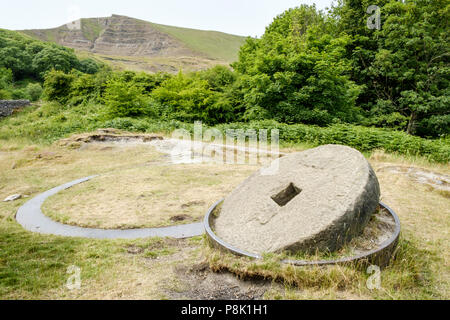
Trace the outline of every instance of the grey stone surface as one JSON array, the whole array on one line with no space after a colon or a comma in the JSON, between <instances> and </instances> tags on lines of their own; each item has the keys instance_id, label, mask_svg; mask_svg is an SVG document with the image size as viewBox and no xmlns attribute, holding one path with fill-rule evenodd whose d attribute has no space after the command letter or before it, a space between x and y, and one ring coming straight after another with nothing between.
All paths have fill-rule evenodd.
<instances>
[{"instance_id":1,"label":"grey stone surface","mask_svg":"<svg viewBox=\"0 0 450 320\"><path fill-rule=\"evenodd\" d=\"M255 173L234 190L225 200L221 208L220 213L213 226L217 235L226 242L237 248L244 248L251 253L260 254L267 252L295 251L336 250L362 231L379 204L380 192L378 180L371 166L360 152L349 147L336 145L327 145L279 158L279 170L273 175L264 175L264 168Z\"/></svg>"},{"instance_id":2,"label":"grey stone surface","mask_svg":"<svg viewBox=\"0 0 450 320\"><path fill-rule=\"evenodd\" d=\"M10 116L16 108L17 109L26 106L30 105L30 101L28 100L0 100L0 118Z\"/></svg>"},{"instance_id":3,"label":"grey stone surface","mask_svg":"<svg viewBox=\"0 0 450 320\"><path fill-rule=\"evenodd\" d=\"M162 237L187 238L197 236L204 233L204 228L202 223L174 226L162 228L149 228L139 229L117 230L93 229L67 225L56 222L43 214L41 210L41 206L47 198L61 191L96 177L94 176L89 177L70 182L42 193L24 204L18 211L16 215L16 220L27 230L43 234L48 234L71 237L79 237L101 239L134 239L152 237Z\"/></svg>"}]
</instances>

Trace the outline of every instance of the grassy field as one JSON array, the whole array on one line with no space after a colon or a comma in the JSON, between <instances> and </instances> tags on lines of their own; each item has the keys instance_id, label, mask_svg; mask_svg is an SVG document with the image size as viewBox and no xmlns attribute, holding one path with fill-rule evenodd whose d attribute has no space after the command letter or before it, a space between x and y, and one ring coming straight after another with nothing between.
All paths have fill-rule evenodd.
<instances>
[{"instance_id":1,"label":"grassy field","mask_svg":"<svg viewBox=\"0 0 450 320\"><path fill-rule=\"evenodd\" d=\"M125 147L110 145L105 146L95 145L88 148L95 148L100 152L107 154L114 158L116 154L127 153L131 157L137 157L148 163L134 168L130 168L119 171L112 171L88 182L74 187L59 193L47 200L42 210L55 220L68 224L77 226L110 229L123 229L145 227L158 227L197 222L201 221L211 204L227 195L243 180L258 168L254 166L238 165L227 165L220 168L215 165L190 164L173 166L158 155L154 148L141 146Z\"/></svg>"},{"instance_id":2,"label":"grassy field","mask_svg":"<svg viewBox=\"0 0 450 320\"><path fill-rule=\"evenodd\" d=\"M202 53L204 53L211 58L226 61L230 63L237 60L240 47L244 44L246 38L245 37L233 35L215 31L208 31L184 28L151 23L153 27L172 36L185 44L193 50Z\"/></svg>"},{"instance_id":3,"label":"grassy field","mask_svg":"<svg viewBox=\"0 0 450 320\"><path fill-rule=\"evenodd\" d=\"M117 118L111 119L107 112L107 108L101 104L91 103L72 106L68 105L61 105L56 102L41 102L25 108L11 116L0 120L0 139L20 141L44 144L50 144L73 133L90 132L100 128L113 128L136 132L154 132L170 134L176 129L183 128L193 133L194 123L187 123L174 120L166 120L148 117L128 118ZM409 135L404 132L350 125L337 125L326 127L309 126L302 124L286 125L269 120L246 123L239 123L221 124L214 127L224 133L230 129L256 130L263 129L270 130L277 129L280 133L280 144L284 147L301 145L311 147L326 144L344 144L355 148L363 152L370 152L381 149L412 159L419 157L423 160L447 164L450 159L450 139L444 138L431 140Z\"/></svg>"},{"instance_id":4,"label":"grassy field","mask_svg":"<svg viewBox=\"0 0 450 320\"><path fill-rule=\"evenodd\" d=\"M280 265L277 260L269 256L263 261L257 262L228 255L209 248L202 237L187 240L153 239L129 241L76 239L34 234L24 230L16 223L14 216L17 210L28 198L0 204L0 299L176 299L183 298L228 299L232 298L307 299L324 298L353 299L450 299L449 276L449 194L435 189L425 184L416 183L407 176L393 174L382 169L388 166L408 167L413 166L449 175L450 169L447 164L431 164L420 158L412 159L376 152L368 156L378 175L382 190L382 199L396 210L402 223L401 241L392 265L381 272L381 290L369 290L365 284L370 274L350 266L315 268L300 268ZM94 146L77 149L14 139L0 139L0 199L17 192L32 197L43 191L72 180L94 174L107 174L136 169L155 160L154 155L136 147L113 149ZM71 275L67 269L73 265L81 268L81 289L69 290L65 285ZM217 173L217 179L226 179L230 172L221 166L214 168L209 163L204 172ZM295 151L305 149L306 145L292 145L283 151ZM183 193L179 203L188 203L192 195ZM248 282L228 273L215 273L210 270L219 271L230 270ZM247 280L252 277L267 278L264 282ZM129 155L142 153L142 157Z\"/></svg>"}]
</instances>

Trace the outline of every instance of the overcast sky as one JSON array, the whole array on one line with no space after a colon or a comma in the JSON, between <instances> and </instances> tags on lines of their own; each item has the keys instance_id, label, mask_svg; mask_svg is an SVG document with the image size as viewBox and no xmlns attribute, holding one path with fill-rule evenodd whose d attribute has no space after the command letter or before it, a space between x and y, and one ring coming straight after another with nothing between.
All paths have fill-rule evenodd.
<instances>
[{"instance_id":1,"label":"overcast sky","mask_svg":"<svg viewBox=\"0 0 450 320\"><path fill-rule=\"evenodd\" d=\"M261 36L264 32L265 28L273 19L277 15L289 8L304 4L315 4L320 10L330 6L333 0L1 0L0 15L0 28L15 30L28 29L37 29L57 27L80 17L105 17L114 14L124 15L157 23L206 30L214 30L246 36Z\"/></svg>"}]
</instances>

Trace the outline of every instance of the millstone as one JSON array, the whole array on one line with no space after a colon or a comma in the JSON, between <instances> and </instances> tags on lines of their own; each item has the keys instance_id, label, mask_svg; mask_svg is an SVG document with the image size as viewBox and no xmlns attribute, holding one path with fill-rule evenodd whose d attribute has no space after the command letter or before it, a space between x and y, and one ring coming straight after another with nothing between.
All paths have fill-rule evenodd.
<instances>
[{"instance_id":1,"label":"millstone","mask_svg":"<svg viewBox=\"0 0 450 320\"><path fill-rule=\"evenodd\" d=\"M214 225L215 233L225 241L235 247L257 254L287 251L295 252L299 251L312 252L319 250L336 251L355 236L360 234L379 205L380 191L378 180L371 166L361 153L349 147L336 145L328 145L293 154L277 159L280 167L271 175L267 175L267 170L263 169L255 173L234 190L224 201Z\"/></svg>"}]
</instances>

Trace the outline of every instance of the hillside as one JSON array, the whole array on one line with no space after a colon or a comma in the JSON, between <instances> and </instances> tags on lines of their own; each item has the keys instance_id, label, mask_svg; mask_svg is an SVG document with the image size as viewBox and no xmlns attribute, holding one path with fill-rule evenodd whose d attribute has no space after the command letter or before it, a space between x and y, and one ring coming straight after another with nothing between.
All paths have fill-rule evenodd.
<instances>
[{"instance_id":1,"label":"hillside","mask_svg":"<svg viewBox=\"0 0 450 320\"><path fill-rule=\"evenodd\" d=\"M237 59L239 48L245 42L245 37L238 36L212 31L206 31L161 25L148 22L124 16L114 15L110 17L82 19L71 24L52 29L34 30L26 30L20 31L39 40L57 43L61 45L76 49L80 55L95 57L123 69L176 72L181 68L187 71L204 69L219 64L229 64Z\"/></svg>"}]
</instances>

